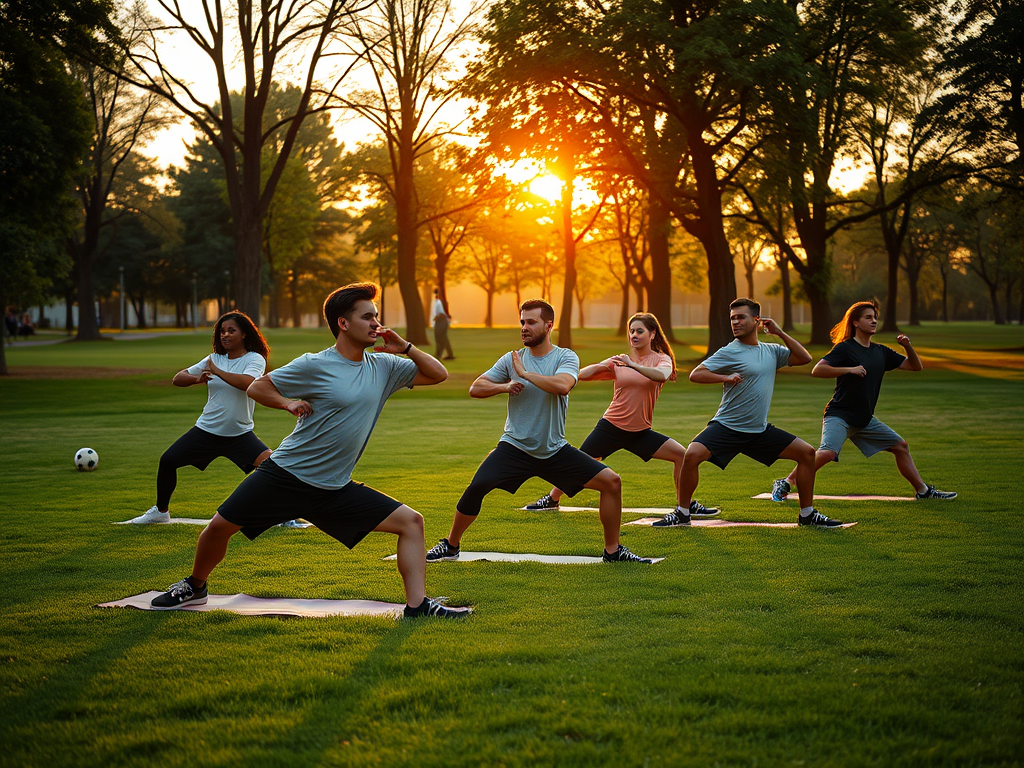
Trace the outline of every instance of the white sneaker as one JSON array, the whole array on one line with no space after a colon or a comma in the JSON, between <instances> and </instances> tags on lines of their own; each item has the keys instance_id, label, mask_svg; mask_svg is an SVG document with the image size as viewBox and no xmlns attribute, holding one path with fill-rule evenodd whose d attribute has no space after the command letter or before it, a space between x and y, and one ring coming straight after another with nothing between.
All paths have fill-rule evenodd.
<instances>
[{"instance_id":1,"label":"white sneaker","mask_svg":"<svg viewBox=\"0 0 1024 768\"><path fill-rule=\"evenodd\" d=\"M280 524L276 527L281 527L293 529L302 529L308 526L304 524L295 519L292 520L287 521Z\"/></svg>"},{"instance_id":2,"label":"white sneaker","mask_svg":"<svg viewBox=\"0 0 1024 768\"><path fill-rule=\"evenodd\" d=\"M136 524L143 524L166 523L170 523L170 515L169 511L161 513L155 505L143 514L132 519L129 523Z\"/></svg>"}]
</instances>

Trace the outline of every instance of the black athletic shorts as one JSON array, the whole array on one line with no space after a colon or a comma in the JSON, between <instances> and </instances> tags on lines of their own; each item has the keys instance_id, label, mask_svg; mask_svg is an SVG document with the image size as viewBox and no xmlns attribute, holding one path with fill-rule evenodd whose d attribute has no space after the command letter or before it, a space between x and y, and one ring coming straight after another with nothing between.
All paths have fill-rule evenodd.
<instances>
[{"instance_id":1,"label":"black athletic shorts","mask_svg":"<svg viewBox=\"0 0 1024 768\"><path fill-rule=\"evenodd\" d=\"M704 445L712 454L709 460L718 467L724 469L736 455L741 453L767 466L771 466L785 449L795 440L795 436L770 424L761 433L746 433L732 429L712 420L705 429L690 441Z\"/></svg>"},{"instance_id":2,"label":"black athletic shorts","mask_svg":"<svg viewBox=\"0 0 1024 768\"><path fill-rule=\"evenodd\" d=\"M248 477L243 480L235 490L218 508L220 515L229 522L242 527L241 531L250 541L272 527L300 516L351 549L403 503L353 480L339 489L321 489L304 482L274 463L272 459L267 459Z\"/></svg>"},{"instance_id":3,"label":"black athletic shorts","mask_svg":"<svg viewBox=\"0 0 1024 768\"><path fill-rule=\"evenodd\" d=\"M164 457L176 466L192 465L202 471L206 469L213 460L220 457L228 458L247 474L253 471L255 467L253 462L269 448L251 431L236 436L228 437L216 435L194 426L165 451Z\"/></svg>"},{"instance_id":4,"label":"black athletic shorts","mask_svg":"<svg viewBox=\"0 0 1024 768\"><path fill-rule=\"evenodd\" d=\"M633 432L621 429L602 417L597 423L592 431L580 447L580 450L589 456L599 459L606 458L620 449L627 450L640 458L647 463L669 438L649 428L638 432Z\"/></svg>"},{"instance_id":5,"label":"black athletic shorts","mask_svg":"<svg viewBox=\"0 0 1024 768\"><path fill-rule=\"evenodd\" d=\"M472 517L479 513L482 500L492 490L499 488L511 494L516 492L525 481L538 476L571 497L579 493L589 481L607 467L568 443L550 457L543 459L536 458L502 440L488 455L478 468L470 485L466 490L457 505L458 512Z\"/></svg>"}]
</instances>

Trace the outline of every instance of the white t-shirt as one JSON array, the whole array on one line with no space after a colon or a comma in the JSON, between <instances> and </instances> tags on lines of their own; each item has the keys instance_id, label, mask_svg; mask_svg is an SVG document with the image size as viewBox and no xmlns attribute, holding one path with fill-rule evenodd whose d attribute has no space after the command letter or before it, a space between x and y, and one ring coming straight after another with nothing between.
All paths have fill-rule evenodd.
<instances>
[{"instance_id":1,"label":"white t-shirt","mask_svg":"<svg viewBox=\"0 0 1024 768\"><path fill-rule=\"evenodd\" d=\"M247 396L246 392L230 385L217 376L213 376L207 383L208 401L195 426L214 435L229 437L241 435L254 429L253 416L255 402ZM265 372L267 360L257 352L247 352L238 358L230 359L225 355L213 353L186 370L197 377L205 368L210 359L217 368L227 373L248 375L258 379Z\"/></svg>"},{"instance_id":2,"label":"white t-shirt","mask_svg":"<svg viewBox=\"0 0 1024 768\"><path fill-rule=\"evenodd\" d=\"M435 318L439 315L445 315L444 305L440 298L435 298L434 302L433 311L433 317Z\"/></svg>"}]
</instances>

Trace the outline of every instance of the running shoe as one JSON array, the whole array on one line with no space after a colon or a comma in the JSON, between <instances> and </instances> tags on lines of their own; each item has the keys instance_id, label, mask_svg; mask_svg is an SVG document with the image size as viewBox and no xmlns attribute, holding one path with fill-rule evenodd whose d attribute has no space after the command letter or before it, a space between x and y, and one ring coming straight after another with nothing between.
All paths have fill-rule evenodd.
<instances>
[{"instance_id":1,"label":"running shoe","mask_svg":"<svg viewBox=\"0 0 1024 768\"><path fill-rule=\"evenodd\" d=\"M606 550L603 554L603 562L628 562L646 564L652 564L654 560L646 558L642 558L633 553L620 543L615 554L609 554Z\"/></svg>"},{"instance_id":2,"label":"running shoe","mask_svg":"<svg viewBox=\"0 0 1024 768\"><path fill-rule=\"evenodd\" d=\"M692 499L689 506L689 515L692 517L711 517L719 514L721 510L716 507L707 507Z\"/></svg>"},{"instance_id":3,"label":"running shoe","mask_svg":"<svg viewBox=\"0 0 1024 768\"><path fill-rule=\"evenodd\" d=\"M958 493L937 490L934 485L928 485L926 491L916 493L916 500L937 499L944 499L948 500L957 498Z\"/></svg>"},{"instance_id":4,"label":"running shoe","mask_svg":"<svg viewBox=\"0 0 1024 768\"><path fill-rule=\"evenodd\" d=\"M208 590L206 585L197 589L192 586L186 578L175 584L171 585L166 592L158 596L151 601L151 607L158 610L172 610L188 605L205 605L208 600Z\"/></svg>"},{"instance_id":5,"label":"running shoe","mask_svg":"<svg viewBox=\"0 0 1024 768\"><path fill-rule=\"evenodd\" d=\"M801 526L811 526L825 528L836 528L842 526L843 522L827 517L816 510L812 510L811 514L806 516L800 515L798 518L798 524Z\"/></svg>"},{"instance_id":6,"label":"running shoe","mask_svg":"<svg viewBox=\"0 0 1024 768\"><path fill-rule=\"evenodd\" d=\"M452 547L446 538L441 538L439 543L429 550L426 554L426 562L434 562L448 560L458 560L460 553L460 546Z\"/></svg>"},{"instance_id":7,"label":"running shoe","mask_svg":"<svg viewBox=\"0 0 1024 768\"><path fill-rule=\"evenodd\" d=\"M525 509L530 510L537 510L558 509L559 506L559 502L555 500L549 495L544 495L535 502L526 506Z\"/></svg>"},{"instance_id":8,"label":"running shoe","mask_svg":"<svg viewBox=\"0 0 1024 768\"><path fill-rule=\"evenodd\" d=\"M771 500L774 502L784 502L792 489L788 480L783 478L775 480L772 487L771 496Z\"/></svg>"},{"instance_id":9,"label":"running shoe","mask_svg":"<svg viewBox=\"0 0 1024 768\"><path fill-rule=\"evenodd\" d=\"M293 519L282 523L277 526L278 527L288 528L293 529L304 529L306 526L298 521L297 519Z\"/></svg>"},{"instance_id":10,"label":"running shoe","mask_svg":"<svg viewBox=\"0 0 1024 768\"><path fill-rule=\"evenodd\" d=\"M422 603L418 607L414 608L407 605L404 610L404 618L432 617L450 619L459 619L468 617L472 609L464 609L458 610L446 607L440 603L440 599L425 597Z\"/></svg>"},{"instance_id":11,"label":"running shoe","mask_svg":"<svg viewBox=\"0 0 1024 768\"><path fill-rule=\"evenodd\" d=\"M691 526L690 513L681 507L677 506L673 512L667 514L660 520L654 522L651 527L670 527Z\"/></svg>"},{"instance_id":12,"label":"running shoe","mask_svg":"<svg viewBox=\"0 0 1024 768\"><path fill-rule=\"evenodd\" d=\"M154 505L143 514L134 518L129 522L132 524L144 524L167 523L171 520L169 512L162 512Z\"/></svg>"}]
</instances>

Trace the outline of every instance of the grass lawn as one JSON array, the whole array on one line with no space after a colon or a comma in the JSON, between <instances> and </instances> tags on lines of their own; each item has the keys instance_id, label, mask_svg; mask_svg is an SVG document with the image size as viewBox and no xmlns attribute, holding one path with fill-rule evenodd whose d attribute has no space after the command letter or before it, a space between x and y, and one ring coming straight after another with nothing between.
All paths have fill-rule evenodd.
<instances>
[{"instance_id":1,"label":"grass lawn","mask_svg":"<svg viewBox=\"0 0 1024 768\"><path fill-rule=\"evenodd\" d=\"M1021 432L1024 427L1024 329L932 324L910 333L926 361L924 373L888 373L876 413L905 437L926 480L961 494L954 502L821 502L823 513L860 524L848 530L623 528L623 542L638 554L668 558L656 566L441 563L428 567L428 593L477 607L467 622L255 618L226 614L95 609L94 604L165 586L188 574L198 528L191 526L113 526L152 505L158 456L197 419L206 389L173 389L172 373L200 359L209 348L209 332L131 341L8 347L12 376L0 379L0 421L6 458L0 467L0 766L447 766L1020 765L1024 760L1024 613ZM402 500L425 515L428 547L447 533L455 503L504 425L505 399L473 401L466 393L470 381L519 340L514 330L455 330L450 380L440 386L396 394L387 405L354 477ZM352 552L318 531L274 529L251 543L237 536L211 580L211 592L403 602L391 535L372 535ZM548 490L534 479L514 497L496 490L464 540L467 549L599 555L602 534L595 513L515 511ZM726 520L796 521L796 505L752 500L791 466L764 467L741 456L724 472L705 464L697 499L723 507ZM816 445L832 382L811 379L808 366L779 375L770 420ZM819 493L910 495L888 454L866 460L848 443L841 461L818 474ZM689 384L684 376L664 388L654 427L686 443L715 412L721 388ZM243 476L222 459L203 472L183 468L170 510L178 517L209 517ZM607 462L622 475L626 506L672 506L670 465L619 453ZM608 404L611 384L587 383L572 392L567 437L578 446ZM327 330L269 331L274 366L329 345ZM573 331L583 364L626 350L626 343L604 331ZM287 413L256 408L256 434L275 447L295 423ZM695 366L707 333L701 329L682 329L677 352L681 368ZM75 472L72 453L87 445L102 457L94 473ZM596 506L597 494L585 490L571 503Z\"/></svg>"}]
</instances>

